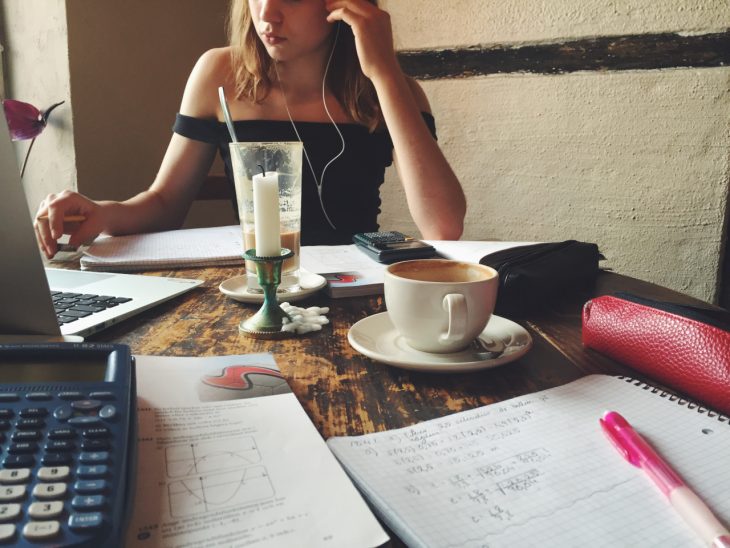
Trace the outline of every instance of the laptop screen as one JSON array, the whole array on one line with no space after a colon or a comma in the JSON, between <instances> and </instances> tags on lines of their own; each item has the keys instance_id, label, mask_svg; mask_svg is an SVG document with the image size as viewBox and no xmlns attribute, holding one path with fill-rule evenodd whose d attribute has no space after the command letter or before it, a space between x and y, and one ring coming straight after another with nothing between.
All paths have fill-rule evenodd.
<instances>
[{"instance_id":1,"label":"laptop screen","mask_svg":"<svg viewBox=\"0 0 730 548\"><path fill-rule=\"evenodd\" d=\"M0 221L2 225L0 229L0 335L14 334L60 336L61 332L56 318L40 253L36 240L30 212L18 170L18 166L5 117L0 113Z\"/></svg>"}]
</instances>

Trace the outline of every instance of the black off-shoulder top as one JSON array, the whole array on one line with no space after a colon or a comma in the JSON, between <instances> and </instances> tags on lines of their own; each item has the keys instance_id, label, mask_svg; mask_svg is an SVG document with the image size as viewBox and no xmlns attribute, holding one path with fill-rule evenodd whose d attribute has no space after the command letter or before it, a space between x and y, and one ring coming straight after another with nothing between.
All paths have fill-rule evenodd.
<instances>
[{"instance_id":1,"label":"black off-shoulder top","mask_svg":"<svg viewBox=\"0 0 730 548\"><path fill-rule=\"evenodd\" d=\"M346 142L345 152L328 167L324 179L322 195L325 208L336 229L332 229L322 212L315 182L308 164L303 160L301 241L303 245L335 245L352 243L352 234L379 230L377 220L381 204L379 189L384 180L385 168L392 164L392 142L388 131L369 132L365 126L353 123L337 124ZM341 141L330 122L295 122L317 177L321 177L323 167L340 151ZM188 138L217 145L233 192L232 173L229 148L230 138L224 123L216 120L206 120L178 114L172 131ZM239 141L298 141L290 121L248 120L234 122L235 130ZM436 137L434 117L424 112L423 117L432 134Z\"/></svg>"}]
</instances>

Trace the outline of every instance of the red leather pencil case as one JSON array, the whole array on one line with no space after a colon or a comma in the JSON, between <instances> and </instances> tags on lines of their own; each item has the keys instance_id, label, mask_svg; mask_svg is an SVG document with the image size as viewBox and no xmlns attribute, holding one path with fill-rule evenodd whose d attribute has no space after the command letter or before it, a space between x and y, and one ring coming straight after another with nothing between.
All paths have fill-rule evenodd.
<instances>
[{"instance_id":1,"label":"red leather pencil case","mask_svg":"<svg viewBox=\"0 0 730 548\"><path fill-rule=\"evenodd\" d=\"M618 293L612 296L603 296L588 301L584 306L582 314L582 339L584 345L610 357L670 387L686 394L726 414L730 414L730 314L721 310L707 310L685 305L651 300L626 293Z\"/></svg>"}]
</instances>

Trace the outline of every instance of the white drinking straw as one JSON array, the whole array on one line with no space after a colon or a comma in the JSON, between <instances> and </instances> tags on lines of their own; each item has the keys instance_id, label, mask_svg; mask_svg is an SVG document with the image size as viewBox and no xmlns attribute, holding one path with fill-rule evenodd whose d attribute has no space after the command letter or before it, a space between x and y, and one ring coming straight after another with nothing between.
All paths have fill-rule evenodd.
<instances>
[{"instance_id":1,"label":"white drinking straw","mask_svg":"<svg viewBox=\"0 0 730 548\"><path fill-rule=\"evenodd\" d=\"M233 143L238 143L236 136L235 131L229 109L227 103L223 86L218 87L219 98L224 117L227 128L230 135Z\"/></svg>"}]
</instances>

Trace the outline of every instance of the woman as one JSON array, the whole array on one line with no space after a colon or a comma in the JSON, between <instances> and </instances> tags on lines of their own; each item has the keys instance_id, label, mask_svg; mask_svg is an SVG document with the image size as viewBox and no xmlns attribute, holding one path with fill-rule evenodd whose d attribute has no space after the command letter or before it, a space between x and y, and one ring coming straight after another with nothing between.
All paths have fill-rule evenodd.
<instances>
[{"instance_id":1,"label":"woman","mask_svg":"<svg viewBox=\"0 0 730 548\"><path fill-rule=\"evenodd\" d=\"M228 90L228 102L239 141L303 140L306 158L303 170L302 241L304 245L350 243L352 233L377 230L378 192L385 168L395 156L410 212L424 239L457 239L462 231L466 203L459 183L433 138L434 126L427 101L418 84L403 75L396 60L388 14L368 0L232 0L229 25L230 46L207 51L196 64L187 83L173 133L158 175L149 189L123 202L93 201L71 190L46 197L37 213L35 227L41 249L50 259L57 251L56 239L69 232L71 246L87 242L102 232L113 235L174 229L181 225L219 149L231 174L228 141L217 91L219 85ZM82 214L84 222L64 225L63 217Z\"/></svg>"}]
</instances>

